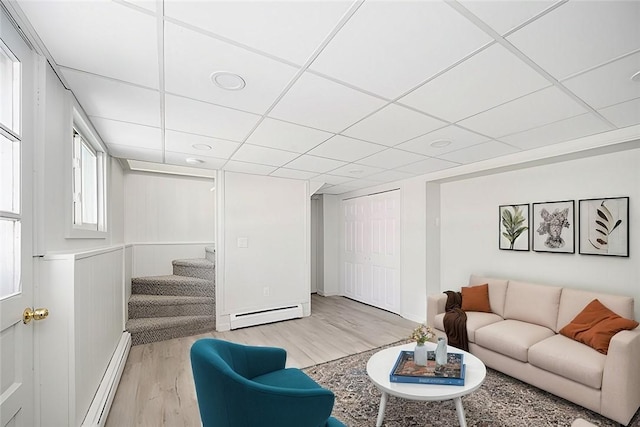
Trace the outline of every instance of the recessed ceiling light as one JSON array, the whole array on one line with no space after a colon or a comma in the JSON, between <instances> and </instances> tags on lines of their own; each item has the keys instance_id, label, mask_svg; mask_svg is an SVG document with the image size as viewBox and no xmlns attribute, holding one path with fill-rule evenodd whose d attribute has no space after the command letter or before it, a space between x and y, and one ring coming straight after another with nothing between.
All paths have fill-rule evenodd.
<instances>
[{"instance_id":1,"label":"recessed ceiling light","mask_svg":"<svg viewBox=\"0 0 640 427\"><path fill-rule=\"evenodd\" d=\"M187 158L186 161L187 163L192 164L203 164L204 162L203 160L195 158Z\"/></svg>"},{"instance_id":2,"label":"recessed ceiling light","mask_svg":"<svg viewBox=\"0 0 640 427\"><path fill-rule=\"evenodd\" d=\"M453 141L441 139L439 140L434 141L429 145L436 148L440 148L445 147L451 144L452 142Z\"/></svg>"},{"instance_id":3,"label":"recessed ceiling light","mask_svg":"<svg viewBox=\"0 0 640 427\"><path fill-rule=\"evenodd\" d=\"M631 80L635 82L640 83L640 71L639 71L632 75Z\"/></svg>"},{"instance_id":4,"label":"recessed ceiling light","mask_svg":"<svg viewBox=\"0 0 640 427\"><path fill-rule=\"evenodd\" d=\"M352 169L348 171L351 174L361 174L365 171L361 169Z\"/></svg>"},{"instance_id":5,"label":"recessed ceiling light","mask_svg":"<svg viewBox=\"0 0 640 427\"><path fill-rule=\"evenodd\" d=\"M194 144L191 146L195 149L200 150L210 150L213 148L209 145L205 144L198 143L200 144Z\"/></svg>"},{"instance_id":6,"label":"recessed ceiling light","mask_svg":"<svg viewBox=\"0 0 640 427\"><path fill-rule=\"evenodd\" d=\"M246 85L245 80L240 76L234 73L222 71L212 73L210 77L213 83L219 87L226 90L239 90L243 89Z\"/></svg>"}]
</instances>

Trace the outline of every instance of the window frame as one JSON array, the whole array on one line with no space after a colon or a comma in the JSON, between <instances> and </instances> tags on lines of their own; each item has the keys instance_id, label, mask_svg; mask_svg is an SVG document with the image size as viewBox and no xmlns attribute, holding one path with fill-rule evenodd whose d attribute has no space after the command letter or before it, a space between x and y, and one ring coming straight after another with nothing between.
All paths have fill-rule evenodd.
<instances>
[{"instance_id":1,"label":"window frame","mask_svg":"<svg viewBox=\"0 0 640 427\"><path fill-rule=\"evenodd\" d=\"M0 117L0 144L11 144L9 159L11 166L11 177L6 181L2 178L0 182L3 186L0 191L6 191L5 184L11 193L10 200L10 205L0 205L0 220L13 227L12 241L0 241L4 248L12 248L9 258L3 256L3 260L11 274L11 286L9 287L5 281L0 289L0 300L4 300L22 293L22 241L21 234L24 214L22 203L22 152L23 148L21 122L22 88L22 64L4 42L0 39L0 52L9 62L4 63L11 69L11 77L4 81L0 81L0 85L4 85L3 92L7 92L11 98L2 108L8 107L9 113L4 117ZM2 122L5 117L10 122ZM5 280L9 277L1 277Z\"/></svg>"},{"instance_id":2,"label":"window frame","mask_svg":"<svg viewBox=\"0 0 640 427\"><path fill-rule=\"evenodd\" d=\"M73 107L73 120L70 133L71 137L68 146L69 171L68 202L68 217L65 237L69 239L80 238L107 238L108 226L107 217L108 195L108 181L107 166L108 156L106 150L77 107ZM82 193L77 191L78 184L81 180L82 166L81 158L82 148L77 145L83 143L96 157L96 173L97 223L82 223Z\"/></svg>"}]
</instances>

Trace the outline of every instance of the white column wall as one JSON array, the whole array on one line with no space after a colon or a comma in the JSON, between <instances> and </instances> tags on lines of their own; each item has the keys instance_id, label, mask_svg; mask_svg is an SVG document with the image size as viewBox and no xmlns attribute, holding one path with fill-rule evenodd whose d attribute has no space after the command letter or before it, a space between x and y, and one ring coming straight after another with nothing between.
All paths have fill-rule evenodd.
<instances>
[{"instance_id":1,"label":"white column wall","mask_svg":"<svg viewBox=\"0 0 640 427\"><path fill-rule=\"evenodd\" d=\"M224 177L218 181L217 187L223 186L222 227L223 234L219 243L223 255L218 276L217 312L219 329L229 324L230 314L266 309L302 303L306 315L309 315L310 292L310 197L307 181L224 172Z\"/></svg>"}]
</instances>

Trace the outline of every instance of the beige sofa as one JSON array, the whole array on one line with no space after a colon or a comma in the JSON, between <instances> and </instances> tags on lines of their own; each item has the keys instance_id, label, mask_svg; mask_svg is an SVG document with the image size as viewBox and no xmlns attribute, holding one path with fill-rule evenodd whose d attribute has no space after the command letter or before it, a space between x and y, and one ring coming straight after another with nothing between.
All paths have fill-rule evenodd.
<instances>
[{"instance_id":1,"label":"beige sofa","mask_svg":"<svg viewBox=\"0 0 640 427\"><path fill-rule=\"evenodd\" d=\"M602 354L590 347L559 334L559 330L574 319L586 305L596 298L611 310L624 318L634 319L634 305L633 298L552 286L476 276L471 276L469 286L489 283L489 297L492 313L476 312L467 312L467 327L470 352L480 358L487 366L566 399L625 425L629 422L640 405L640 327L633 330L619 332L611 339L607 355ZM443 322L446 298L445 293L427 296L427 322L437 330L438 334L444 335Z\"/></svg>"}]
</instances>

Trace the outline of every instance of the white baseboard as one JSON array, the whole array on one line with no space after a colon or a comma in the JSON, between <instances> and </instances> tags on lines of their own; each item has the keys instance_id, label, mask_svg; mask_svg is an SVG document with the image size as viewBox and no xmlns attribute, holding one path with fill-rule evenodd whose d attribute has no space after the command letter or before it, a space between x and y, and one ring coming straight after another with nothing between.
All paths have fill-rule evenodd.
<instances>
[{"instance_id":1,"label":"white baseboard","mask_svg":"<svg viewBox=\"0 0 640 427\"><path fill-rule=\"evenodd\" d=\"M123 372L125 365L131 346L131 337L130 333L125 331L122 335L96 393L83 422L81 427L102 427L106 424L106 420Z\"/></svg>"}]
</instances>

